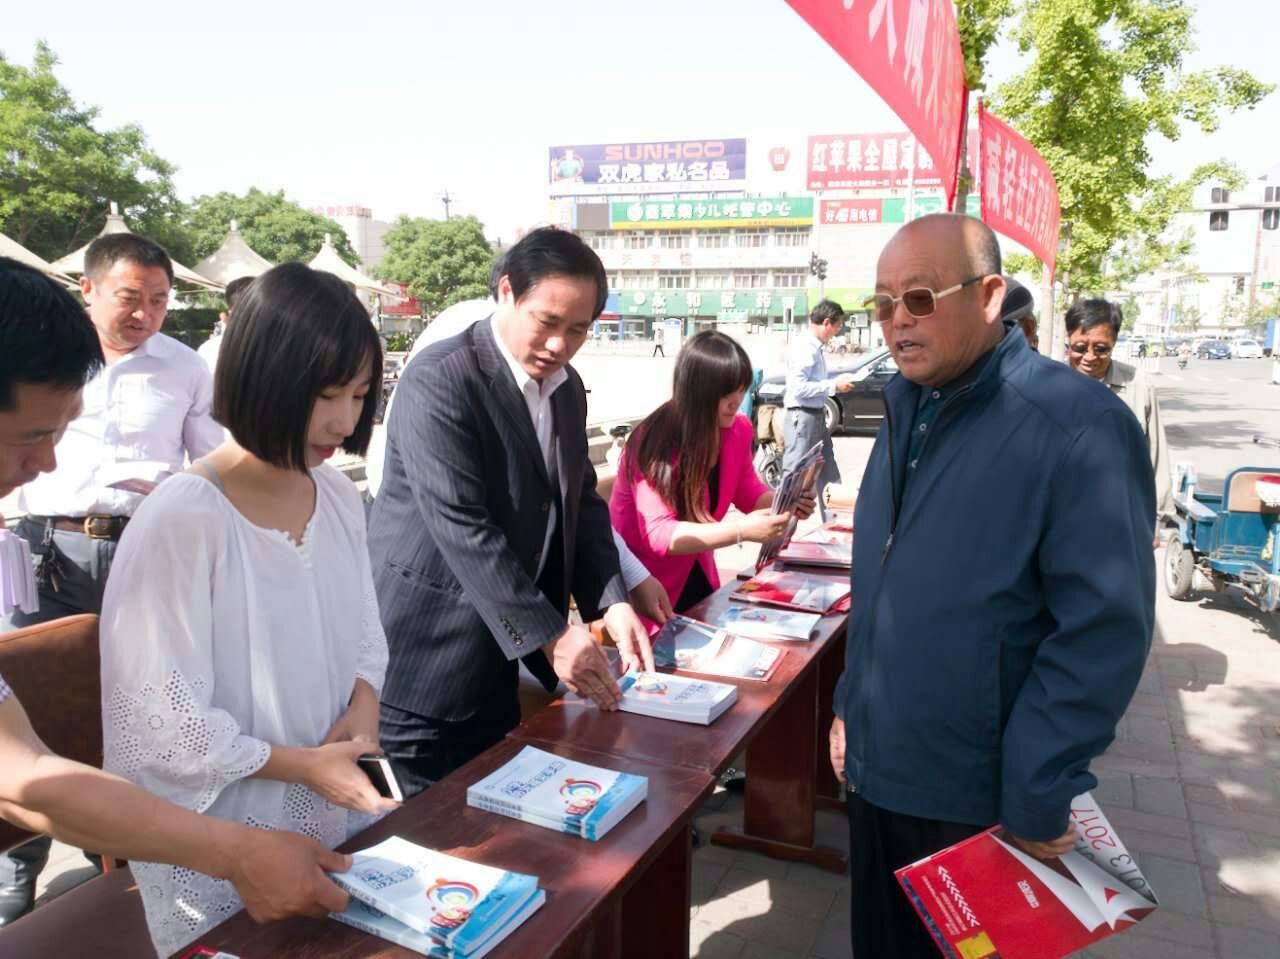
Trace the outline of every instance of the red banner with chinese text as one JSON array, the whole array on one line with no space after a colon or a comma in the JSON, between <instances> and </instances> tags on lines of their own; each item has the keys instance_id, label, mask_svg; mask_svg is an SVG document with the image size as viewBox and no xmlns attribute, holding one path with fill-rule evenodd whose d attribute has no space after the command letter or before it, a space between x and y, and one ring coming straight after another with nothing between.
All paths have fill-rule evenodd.
<instances>
[{"instance_id":1,"label":"red banner with chinese text","mask_svg":"<svg viewBox=\"0 0 1280 959\"><path fill-rule=\"evenodd\" d=\"M1025 246L1045 264L1052 279L1055 267L1060 219L1060 201L1056 181L1045 160L1031 144L1008 125L990 113L980 103L979 120L981 151L981 216L988 226Z\"/></svg>"},{"instance_id":2,"label":"red banner with chinese text","mask_svg":"<svg viewBox=\"0 0 1280 959\"><path fill-rule=\"evenodd\" d=\"M948 208L952 205L956 189L960 140L966 112L963 60L952 0L787 0L790 6L886 101L933 159L947 192Z\"/></svg>"}]
</instances>

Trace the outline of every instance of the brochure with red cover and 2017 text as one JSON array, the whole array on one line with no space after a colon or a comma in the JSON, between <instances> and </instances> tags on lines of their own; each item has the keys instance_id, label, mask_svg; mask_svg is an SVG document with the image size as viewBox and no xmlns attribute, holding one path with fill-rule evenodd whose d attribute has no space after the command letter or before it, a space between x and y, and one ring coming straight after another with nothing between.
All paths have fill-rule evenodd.
<instances>
[{"instance_id":1,"label":"brochure with red cover and 2017 text","mask_svg":"<svg viewBox=\"0 0 1280 959\"><path fill-rule=\"evenodd\" d=\"M1020 850L998 826L897 871L896 877L946 959L1059 959L1138 923L1159 906L1143 873L1088 792L1073 800L1070 816L1077 835L1075 850L1050 860L1039 860Z\"/></svg>"}]
</instances>

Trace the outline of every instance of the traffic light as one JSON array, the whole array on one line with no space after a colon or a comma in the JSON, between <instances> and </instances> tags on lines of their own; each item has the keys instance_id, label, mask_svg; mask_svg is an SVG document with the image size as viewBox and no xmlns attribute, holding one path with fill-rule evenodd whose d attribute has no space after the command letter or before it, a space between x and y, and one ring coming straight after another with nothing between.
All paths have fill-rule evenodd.
<instances>
[{"instance_id":1,"label":"traffic light","mask_svg":"<svg viewBox=\"0 0 1280 959\"><path fill-rule=\"evenodd\" d=\"M1272 208L1262 210L1262 228L1266 230L1275 230L1280 228L1280 208ZM1280 202L1280 187L1268 186L1265 190L1265 201L1269 203Z\"/></svg>"},{"instance_id":2,"label":"traffic light","mask_svg":"<svg viewBox=\"0 0 1280 959\"><path fill-rule=\"evenodd\" d=\"M816 277L820 280L824 280L827 275L827 270L828 260L821 258L816 252L812 252L810 260L809 267L810 274Z\"/></svg>"}]
</instances>

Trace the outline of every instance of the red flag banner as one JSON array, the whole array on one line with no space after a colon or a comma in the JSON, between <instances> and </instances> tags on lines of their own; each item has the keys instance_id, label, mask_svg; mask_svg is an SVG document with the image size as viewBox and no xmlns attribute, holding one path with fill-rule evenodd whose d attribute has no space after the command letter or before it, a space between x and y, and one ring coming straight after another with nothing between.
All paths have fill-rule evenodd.
<instances>
[{"instance_id":1,"label":"red flag banner","mask_svg":"<svg viewBox=\"0 0 1280 959\"><path fill-rule=\"evenodd\" d=\"M981 217L991 228L1020 243L1042 260L1052 278L1055 268L1060 219L1060 201L1056 181L1045 160L1031 144L1008 125L990 113L979 104L979 120L981 151Z\"/></svg>"},{"instance_id":2,"label":"red flag banner","mask_svg":"<svg viewBox=\"0 0 1280 959\"><path fill-rule=\"evenodd\" d=\"M947 192L949 208L955 197L961 131L966 112L962 54L952 0L787 0L790 6L816 30L894 110L933 159Z\"/></svg>"}]
</instances>

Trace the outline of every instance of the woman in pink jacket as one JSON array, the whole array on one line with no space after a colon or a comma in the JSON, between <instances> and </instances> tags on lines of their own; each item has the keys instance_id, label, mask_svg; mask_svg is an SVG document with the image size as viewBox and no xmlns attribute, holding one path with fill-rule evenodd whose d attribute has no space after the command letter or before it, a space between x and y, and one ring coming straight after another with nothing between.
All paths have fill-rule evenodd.
<instances>
[{"instance_id":1,"label":"woman in pink jacket","mask_svg":"<svg viewBox=\"0 0 1280 959\"><path fill-rule=\"evenodd\" d=\"M772 491L758 477L753 468L751 423L737 412L753 375L750 360L741 345L723 333L708 331L693 336L680 351L674 373L673 396L637 426L622 454L610 504L613 525L632 551L667 590L676 612L683 612L710 595L721 584L714 560L714 549L737 543L765 541L783 532L790 516L771 512ZM796 510L803 519L813 510L811 494ZM731 504L742 513L726 519Z\"/></svg>"}]
</instances>

